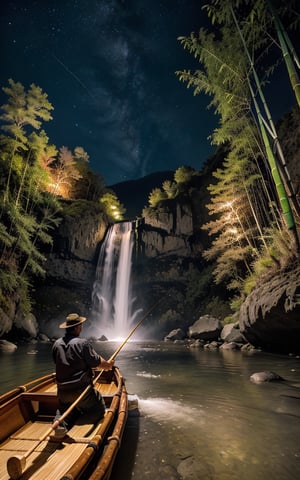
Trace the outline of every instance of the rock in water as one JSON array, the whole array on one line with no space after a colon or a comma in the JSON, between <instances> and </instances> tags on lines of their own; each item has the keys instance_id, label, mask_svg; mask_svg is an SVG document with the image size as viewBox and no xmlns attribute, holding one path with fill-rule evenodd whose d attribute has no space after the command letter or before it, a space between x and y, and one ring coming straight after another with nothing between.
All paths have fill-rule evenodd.
<instances>
[{"instance_id":1,"label":"rock in water","mask_svg":"<svg viewBox=\"0 0 300 480\"><path fill-rule=\"evenodd\" d=\"M281 376L274 372L266 371L261 371L263 372L258 372L253 374L250 376L250 380L254 383L259 383L275 381L284 381L284 380Z\"/></svg>"}]
</instances>

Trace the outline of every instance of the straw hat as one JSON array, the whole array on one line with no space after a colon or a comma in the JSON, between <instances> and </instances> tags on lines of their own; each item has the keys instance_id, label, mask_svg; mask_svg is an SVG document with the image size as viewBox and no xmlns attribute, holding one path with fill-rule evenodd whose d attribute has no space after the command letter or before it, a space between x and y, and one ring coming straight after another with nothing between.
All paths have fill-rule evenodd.
<instances>
[{"instance_id":1,"label":"straw hat","mask_svg":"<svg viewBox=\"0 0 300 480\"><path fill-rule=\"evenodd\" d=\"M81 324L86 321L86 317L82 317L80 316L76 313L71 313L66 317L66 321L60 325L59 324L59 328L68 328L77 326Z\"/></svg>"}]
</instances>

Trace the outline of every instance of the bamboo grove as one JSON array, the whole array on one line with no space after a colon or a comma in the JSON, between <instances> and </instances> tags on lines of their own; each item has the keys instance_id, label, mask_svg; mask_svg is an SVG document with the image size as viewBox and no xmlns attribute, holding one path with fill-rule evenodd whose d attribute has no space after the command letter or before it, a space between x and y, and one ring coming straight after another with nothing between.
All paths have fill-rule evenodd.
<instances>
[{"instance_id":1,"label":"bamboo grove","mask_svg":"<svg viewBox=\"0 0 300 480\"><path fill-rule=\"evenodd\" d=\"M179 42L199 61L199 68L195 71L185 70L176 72L180 80L193 90L195 95L203 93L210 97L209 107L213 108L219 119L219 125L210 136L212 144L225 146L227 153L223 166L214 172L214 181L209 188L211 199L208 209L213 219L202 227L212 236L212 243L205 253L206 259L215 261L214 277L217 283L226 282L229 289L240 292L239 302L251 290L258 276L271 270L285 268L299 257L299 240L297 228L299 224L299 203L288 170L284 154L264 91L267 82L272 82L272 75L281 64L285 63L290 81L286 88L293 88L299 122L300 91L299 70L299 61L286 27L299 34L299 14L295 10L297 1L282 2L273 0L212 0L204 6L212 25L211 31L203 28L187 37L178 37Z\"/></svg>"},{"instance_id":2,"label":"bamboo grove","mask_svg":"<svg viewBox=\"0 0 300 480\"><path fill-rule=\"evenodd\" d=\"M45 275L45 250L51 248L53 241L53 233L64 217L64 212L71 200L76 204L76 209L91 208L99 212L108 222L114 220L115 211L125 213L114 193L106 189L101 175L93 173L88 166L89 157L82 147L76 147L73 152L64 146L58 149L50 141L42 125L52 119L51 113L53 109L46 93L32 83L27 92L22 84L11 79L3 90L7 97L7 102L1 107L0 166L1 191L0 196L0 313L2 318L12 314L11 309L15 308L25 314L31 311L32 301L31 289L34 278Z\"/></svg>"}]
</instances>

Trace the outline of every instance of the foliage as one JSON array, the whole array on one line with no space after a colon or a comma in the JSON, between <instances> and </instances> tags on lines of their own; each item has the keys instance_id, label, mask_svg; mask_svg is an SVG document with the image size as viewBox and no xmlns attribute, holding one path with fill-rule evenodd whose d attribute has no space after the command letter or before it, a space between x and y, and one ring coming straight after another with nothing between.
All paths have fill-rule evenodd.
<instances>
[{"instance_id":1,"label":"foliage","mask_svg":"<svg viewBox=\"0 0 300 480\"><path fill-rule=\"evenodd\" d=\"M106 193L104 193L100 199L100 203L102 206L106 215L107 215L108 221L112 222L121 221L125 212L125 209L118 199L116 194L112 191L107 190Z\"/></svg>"},{"instance_id":2,"label":"foliage","mask_svg":"<svg viewBox=\"0 0 300 480\"><path fill-rule=\"evenodd\" d=\"M169 180L167 180L163 182L162 187L163 191L169 199L175 198L178 192L176 182L173 182ZM151 206L152 202L152 196L150 193L151 199L149 196L149 203Z\"/></svg>"},{"instance_id":3,"label":"foliage","mask_svg":"<svg viewBox=\"0 0 300 480\"><path fill-rule=\"evenodd\" d=\"M149 202L149 206L147 210L147 214L151 216L151 209L156 209L161 206L166 205L166 201L175 199L179 200L181 196L186 196L190 197L194 189L193 182L194 179L199 176L199 173L195 171L192 167L186 166L182 166L177 169L174 173L174 177L173 181L165 180L162 184L162 188L155 188L150 192L148 202Z\"/></svg>"},{"instance_id":4,"label":"foliage","mask_svg":"<svg viewBox=\"0 0 300 480\"><path fill-rule=\"evenodd\" d=\"M65 216L69 216L74 218L84 216L88 211L92 209L100 214L104 211L98 201L93 203L88 200L84 199L71 200L73 201L67 200L61 201L62 214L65 218Z\"/></svg>"},{"instance_id":5,"label":"foliage","mask_svg":"<svg viewBox=\"0 0 300 480\"><path fill-rule=\"evenodd\" d=\"M206 303L205 308L205 313L209 315L211 315L217 318L222 319L227 316L230 312L230 308L228 304L223 300L218 297L212 297L208 303Z\"/></svg>"},{"instance_id":6,"label":"foliage","mask_svg":"<svg viewBox=\"0 0 300 480\"><path fill-rule=\"evenodd\" d=\"M54 199L46 197L43 192L47 179L40 157L47 144L48 139L44 131L40 130L42 121L47 121L51 119L50 112L53 108L43 91L33 84L27 92L20 83L9 80L9 86L3 89L8 96L8 102L2 106L2 113L0 118L5 135L1 134L1 157L0 161L1 181L3 188L0 200L0 249L1 285L1 298L18 291L19 305L23 312L30 311L30 302L28 293L30 285L29 276L44 273L42 265L45 257L39 252L38 243L51 241L46 231L53 225L57 223L57 218L52 216L57 207Z\"/></svg>"},{"instance_id":7,"label":"foliage","mask_svg":"<svg viewBox=\"0 0 300 480\"><path fill-rule=\"evenodd\" d=\"M232 316L230 315L226 316L224 319L223 317L222 324L224 325L234 323L234 320Z\"/></svg>"},{"instance_id":8,"label":"foliage","mask_svg":"<svg viewBox=\"0 0 300 480\"><path fill-rule=\"evenodd\" d=\"M266 62L262 63L262 54L268 52L270 41L270 31L262 30L272 26L270 14L260 1L248 2L242 8L240 2L235 3L213 0L205 6L214 25L214 34L201 28L198 35L193 33L188 37L179 37L180 42L199 62L200 68L193 72L186 70L176 72L181 81L194 90L194 94L204 93L211 98L209 107L213 108L219 119L219 125L211 136L212 143L226 146L228 152L222 167L214 173L215 182L209 186L211 201L207 206L213 219L203 226L212 237L212 244L204 253L205 259L215 262L214 274L216 283L227 283L228 288L242 294L244 287L248 289L255 274L255 263L266 254L270 258L275 257L272 253L274 246L268 239L268 229L272 226L280 236L285 229L282 220L281 208L286 217L288 226L291 225L286 207L288 203L279 187L280 178L273 176L279 195L274 194L275 190L271 177L275 171L270 142L259 112L258 101L255 97L254 89L258 90L270 123L269 131L276 133L261 92L263 82L259 83L257 74L254 68L254 63L264 78L273 70ZM258 9L262 8L261 19ZM247 287L243 284L248 277ZM251 86L254 78L255 87Z\"/></svg>"},{"instance_id":9,"label":"foliage","mask_svg":"<svg viewBox=\"0 0 300 480\"><path fill-rule=\"evenodd\" d=\"M42 127L43 122L51 120L52 106L43 90L32 83L27 91L23 85L10 79L7 86L2 88L8 99L1 108L0 123L1 127L0 144L0 185L1 189L0 202L0 306L8 315L10 310L8 297L18 300L18 307L22 313L29 312L31 307L30 291L32 279L45 275L45 257L42 251L45 245L51 245L53 241L53 234L61 222L63 205L65 215L68 209L63 199L70 198L74 199L82 198L81 203L76 201L68 210L79 213L89 208L99 209L99 213L104 212L99 203L99 197L104 198L104 204L117 205L120 216L124 211L123 206L119 203L115 195L106 193L103 178L90 171L88 167L89 156L82 147L76 147L72 153L65 145L58 150L54 145L49 143L49 139ZM112 214L111 221L116 220Z\"/></svg>"},{"instance_id":10,"label":"foliage","mask_svg":"<svg viewBox=\"0 0 300 480\"><path fill-rule=\"evenodd\" d=\"M190 266L188 271L186 281L187 279L186 303L191 306L194 306L202 300L208 295L211 284L213 279L212 274L212 266L210 265L205 268L201 269L201 271L195 268Z\"/></svg>"},{"instance_id":11,"label":"foliage","mask_svg":"<svg viewBox=\"0 0 300 480\"><path fill-rule=\"evenodd\" d=\"M177 169L174 174L174 181L176 184L185 183L189 183L194 175L196 174L195 170L192 167L188 166L182 166Z\"/></svg>"},{"instance_id":12,"label":"foliage","mask_svg":"<svg viewBox=\"0 0 300 480\"><path fill-rule=\"evenodd\" d=\"M149 197L149 206L153 208L157 207L161 202L167 198L167 194L159 188L155 188L150 192Z\"/></svg>"}]
</instances>

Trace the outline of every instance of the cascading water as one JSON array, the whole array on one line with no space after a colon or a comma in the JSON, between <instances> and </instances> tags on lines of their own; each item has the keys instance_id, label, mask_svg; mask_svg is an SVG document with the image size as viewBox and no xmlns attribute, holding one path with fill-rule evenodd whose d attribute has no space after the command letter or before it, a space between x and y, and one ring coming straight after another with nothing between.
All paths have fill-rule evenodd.
<instances>
[{"instance_id":1,"label":"cascading water","mask_svg":"<svg viewBox=\"0 0 300 480\"><path fill-rule=\"evenodd\" d=\"M101 330L101 334L105 335L109 339L113 339L127 336L137 312L132 313L133 301L130 282L131 277L132 257L134 238L131 221L112 225L106 235L106 236L100 252L92 296L93 312L93 326L97 326L97 331Z\"/></svg>"}]
</instances>

